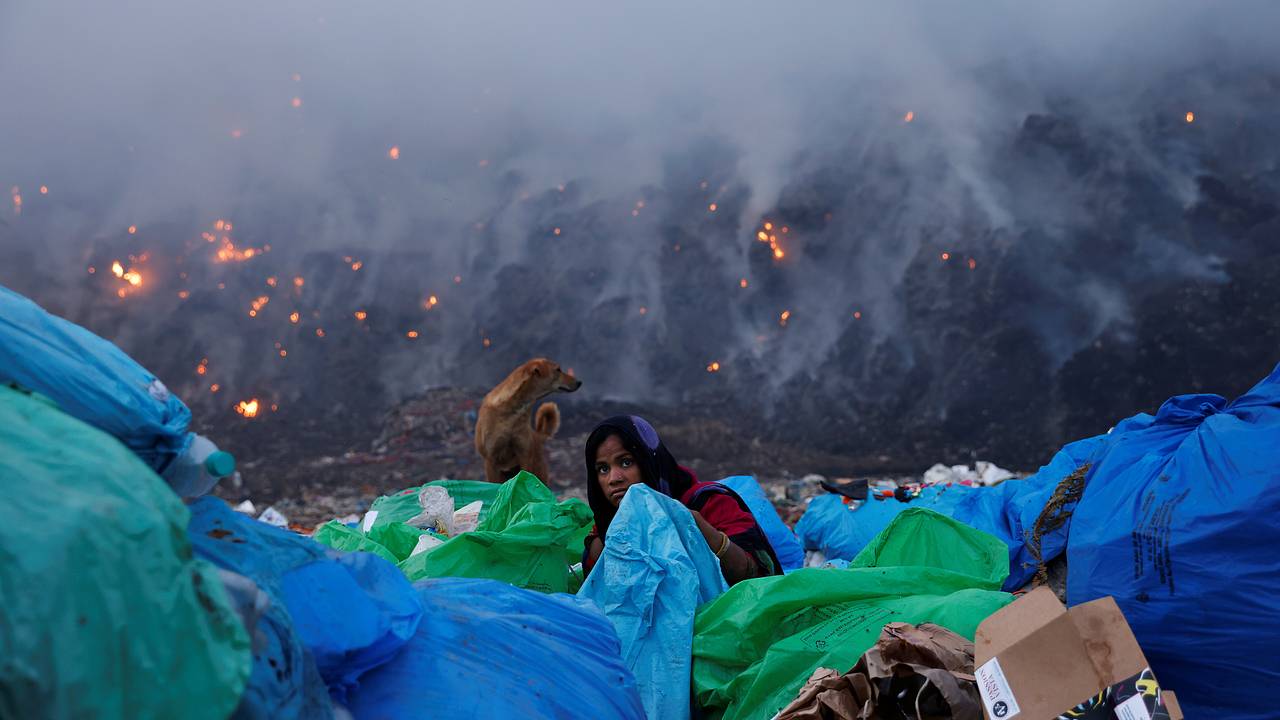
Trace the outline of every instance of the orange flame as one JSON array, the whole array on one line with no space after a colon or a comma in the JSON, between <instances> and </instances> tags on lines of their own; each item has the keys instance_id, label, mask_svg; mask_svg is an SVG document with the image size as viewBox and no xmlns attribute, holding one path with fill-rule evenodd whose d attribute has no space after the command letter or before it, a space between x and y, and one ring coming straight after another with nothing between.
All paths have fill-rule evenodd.
<instances>
[{"instance_id":1,"label":"orange flame","mask_svg":"<svg viewBox=\"0 0 1280 720\"><path fill-rule=\"evenodd\" d=\"M316 332L317 337L321 338L325 337L325 334L322 328L317 328L315 332Z\"/></svg>"},{"instance_id":2,"label":"orange flame","mask_svg":"<svg viewBox=\"0 0 1280 720\"><path fill-rule=\"evenodd\" d=\"M367 315L365 311L362 310L354 312L354 316L357 320L362 321L366 319Z\"/></svg>"},{"instance_id":3,"label":"orange flame","mask_svg":"<svg viewBox=\"0 0 1280 720\"><path fill-rule=\"evenodd\" d=\"M739 283L740 287L744 289L748 287L748 280L745 278L741 278Z\"/></svg>"},{"instance_id":4,"label":"orange flame","mask_svg":"<svg viewBox=\"0 0 1280 720\"><path fill-rule=\"evenodd\" d=\"M277 283L277 279L274 275L266 279L266 284L272 287L276 287Z\"/></svg>"},{"instance_id":5,"label":"orange flame","mask_svg":"<svg viewBox=\"0 0 1280 720\"><path fill-rule=\"evenodd\" d=\"M419 333L415 330L409 330L406 334L407 337L411 339L415 339L419 337Z\"/></svg>"},{"instance_id":6,"label":"orange flame","mask_svg":"<svg viewBox=\"0 0 1280 720\"><path fill-rule=\"evenodd\" d=\"M904 122L909 123L913 121L915 116L913 111L908 111L904 117Z\"/></svg>"},{"instance_id":7,"label":"orange flame","mask_svg":"<svg viewBox=\"0 0 1280 720\"><path fill-rule=\"evenodd\" d=\"M424 307L429 310L434 307L438 304L438 299L436 295L431 295L424 303Z\"/></svg>"},{"instance_id":8,"label":"orange flame","mask_svg":"<svg viewBox=\"0 0 1280 720\"><path fill-rule=\"evenodd\" d=\"M300 318L300 314L296 311L291 313L289 317L291 323L297 324Z\"/></svg>"},{"instance_id":9,"label":"orange flame","mask_svg":"<svg viewBox=\"0 0 1280 720\"><path fill-rule=\"evenodd\" d=\"M718 207L716 203L711 203L708 207L709 212L713 212L712 213L716 212Z\"/></svg>"},{"instance_id":10,"label":"orange flame","mask_svg":"<svg viewBox=\"0 0 1280 720\"><path fill-rule=\"evenodd\" d=\"M554 228L553 233L556 237L557 236L561 235L561 228L558 227Z\"/></svg>"},{"instance_id":11,"label":"orange flame","mask_svg":"<svg viewBox=\"0 0 1280 720\"><path fill-rule=\"evenodd\" d=\"M305 282L304 279L300 276L293 277L293 283L296 288L302 288Z\"/></svg>"},{"instance_id":12,"label":"orange flame","mask_svg":"<svg viewBox=\"0 0 1280 720\"><path fill-rule=\"evenodd\" d=\"M236 411L243 416L247 418L253 418L257 416L259 409L259 402L256 398L246 401L240 401L236 407Z\"/></svg>"},{"instance_id":13,"label":"orange flame","mask_svg":"<svg viewBox=\"0 0 1280 720\"><path fill-rule=\"evenodd\" d=\"M391 147L388 152L388 157L392 160L398 160L400 157L400 150L398 145Z\"/></svg>"},{"instance_id":14,"label":"orange flame","mask_svg":"<svg viewBox=\"0 0 1280 720\"><path fill-rule=\"evenodd\" d=\"M718 372L720 369L720 364L718 361L714 361L707 366L707 372L712 373Z\"/></svg>"},{"instance_id":15,"label":"orange flame","mask_svg":"<svg viewBox=\"0 0 1280 720\"><path fill-rule=\"evenodd\" d=\"M47 195L49 191L48 186L44 185L40 186L40 193L43 194Z\"/></svg>"},{"instance_id":16,"label":"orange flame","mask_svg":"<svg viewBox=\"0 0 1280 720\"><path fill-rule=\"evenodd\" d=\"M361 269L363 265L363 262L357 260L351 264L351 268L353 271L357 271Z\"/></svg>"},{"instance_id":17,"label":"orange flame","mask_svg":"<svg viewBox=\"0 0 1280 720\"><path fill-rule=\"evenodd\" d=\"M791 310L784 310L780 316L780 325L785 327L788 321L791 316Z\"/></svg>"},{"instance_id":18,"label":"orange flame","mask_svg":"<svg viewBox=\"0 0 1280 720\"><path fill-rule=\"evenodd\" d=\"M950 253L948 252L942 252L941 255L941 259L942 261L946 261L950 259Z\"/></svg>"},{"instance_id":19,"label":"orange flame","mask_svg":"<svg viewBox=\"0 0 1280 720\"><path fill-rule=\"evenodd\" d=\"M112 271L114 275L118 278L122 278L124 274L124 269L119 261L113 261L112 266Z\"/></svg>"},{"instance_id":20,"label":"orange flame","mask_svg":"<svg viewBox=\"0 0 1280 720\"><path fill-rule=\"evenodd\" d=\"M859 311L854 311L853 316L855 320L860 320L863 314Z\"/></svg>"},{"instance_id":21,"label":"orange flame","mask_svg":"<svg viewBox=\"0 0 1280 720\"><path fill-rule=\"evenodd\" d=\"M249 312L249 317L255 317L264 306L269 303L269 296L260 296L251 303L251 308Z\"/></svg>"},{"instance_id":22,"label":"orange flame","mask_svg":"<svg viewBox=\"0 0 1280 720\"><path fill-rule=\"evenodd\" d=\"M967 263L970 270L974 270L976 267L976 260L972 258L970 258Z\"/></svg>"},{"instance_id":23,"label":"orange flame","mask_svg":"<svg viewBox=\"0 0 1280 720\"><path fill-rule=\"evenodd\" d=\"M487 337L483 339L483 345L486 349L487 348L491 346L491 342L489 338L488 339Z\"/></svg>"},{"instance_id":24,"label":"orange flame","mask_svg":"<svg viewBox=\"0 0 1280 720\"><path fill-rule=\"evenodd\" d=\"M215 383L210 386L210 392L213 393L217 393L220 389L220 385L217 383Z\"/></svg>"},{"instance_id":25,"label":"orange flame","mask_svg":"<svg viewBox=\"0 0 1280 720\"><path fill-rule=\"evenodd\" d=\"M188 290L182 290L178 292L178 297L183 300L188 299L190 294Z\"/></svg>"},{"instance_id":26,"label":"orange flame","mask_svg":"<svg viewBox=\"0 0 1280 720\"><path fill-rule=\"evenodd\" d=\"M1194 112L1188 111L1185 116L1185 118L1187 123L1193 123L1195 119Z\"/></svg>"}]
</instances>

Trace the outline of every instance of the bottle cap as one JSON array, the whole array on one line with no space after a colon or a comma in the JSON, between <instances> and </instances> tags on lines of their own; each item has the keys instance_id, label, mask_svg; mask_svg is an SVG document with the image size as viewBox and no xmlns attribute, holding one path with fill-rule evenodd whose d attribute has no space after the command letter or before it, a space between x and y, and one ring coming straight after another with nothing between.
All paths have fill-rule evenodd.
<instances>
[{"instance_id":1,"label":"bottle cap","mask_svg":"<svg viewBox=\"0 0 1280 720\"><path fill-rule=\"evenodd\" d=\"M234 456L227 452L219 450L210 454L206 459L204 463L204 467L210 476L218 478L228 477L235 472L236 465Z\"/></svg>"}]
</instances>

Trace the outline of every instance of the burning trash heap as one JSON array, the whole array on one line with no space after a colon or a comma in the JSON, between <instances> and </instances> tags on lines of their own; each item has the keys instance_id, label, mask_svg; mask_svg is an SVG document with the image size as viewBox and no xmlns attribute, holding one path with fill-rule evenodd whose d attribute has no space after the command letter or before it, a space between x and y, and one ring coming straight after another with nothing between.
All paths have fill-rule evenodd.
<instances>
[{"instance_id":1,"label":"burning trash heap","mask_svg":"<svg viewBox=\"0 0 1280 720\"><path fill-rule=\"evenodd\" d=\"M726 586L718 561L684 513L641 484L628 491L609 530L610 546L622 546L584 579L579 561L593 514L580 499L562 500L527 472L499 485L455 478L421 483L375 500L364 514L297 529L270 507L257 518L207 493L237 472L236 459L191 429L191 410L160 381L113 344L0 287L0 478L5 490L0 596L4 619L0 712L3 717L377 718L458 717L759 718L1121 718L1272 717L1268 679L1280 676L1272 645L1280 585L1272 549L1280 541L1277 449L1280 445L1280 368L1234 401L1207 394L1173 396L1154 413L1120 419L1109 433L1067 444L1036 472L1022 478L989 464L932 467L917 484L828 482L792 531L751 476L726 477L759 521L787 573ZM110 267L124 294L149 282L146 256ZM210 232L219 260L237 263L261 252ZM268 398L251 397L234 406L246 420L277 409ZM783 258L788 228L763 227L759 241ZM1065 584L1048 583L1049 567L1066 562ZM280 277L269 286L301 289L305 281ZM212 371L206 358L194 370L203 379Z\"/></svg>"}]
</instances>

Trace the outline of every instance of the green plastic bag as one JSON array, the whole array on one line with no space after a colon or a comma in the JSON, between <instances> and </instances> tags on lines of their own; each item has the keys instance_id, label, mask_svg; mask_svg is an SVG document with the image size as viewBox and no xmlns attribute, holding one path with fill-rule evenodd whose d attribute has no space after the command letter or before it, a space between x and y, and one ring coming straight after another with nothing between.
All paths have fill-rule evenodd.
<instances>
[{"instance_id":1,"label":"green plastic bag","mask_svg":"<svg viewBox=\"0 0 1280 720\"><path fill-rule=\"evenodd\" d=\"M416 547L421 536L425 534L434 536L443 541L448 539L429 530L414 527L402 522L392 522L374 526L369 532L367 537L388 550L396 558L393 562L399 562L408 558Z\"/></svg>"},{"instance_id":2,"label":"green plastic bag","mask_svg":"<svg viewBox=\"0 0 1280 720\"><path fill-rule=\"evenodd\" d=\"M0 717L92 718L226 718L235 710L250 673L250 644L247 632L231 607L215 568L193 557L187 538L188 510L160 477L117 440L65 414L43 398L0 385L0 565Z\"/></svg>"},{"instance_id":3,"label":"green plastic bag","mask_svg":"<svg viewBox=\"0 0 1280 720\"><path fill-rule=\"evenodd\" d=\"M550 593L568 592L570 577L566 546L593 518L590 508L579 500L573 499L557 503L552 493L533 475L522 472L500 486L489 511L481 520L477 530L451 538L441 546L403 561L399 566L411 581L429 577L464 577L497 579L524 588Z\"/></svg>"},{"instance_id":4,"label":"green plastic bag","mask_svg":"<svg viewBox=\"0 0 1280 720\"><path fill-rule=\"evenodd\" d=\"M934 622L972 640L979 622L1011 601L1011 596L998 590L1008 571L1007 549L1000 540L929 510L914 508L900 514L847 569L802 569L787 575L744 581L700 609L695 620L693 681L697 703L728 720L751 718L767 720L789 703L815 669L823 666L846 672L875 642L888 622Z\"/></svg>"},{"instance_id":5,"label":"green plastic bag","mask_svg":"<svg viewBox=\"0 0 1280 720\"><path fill-rule=\"evenodd\" d=\"M391 551L380 543L367 536L358 529L349 527L336 520L331 520L317 529L313 535L313 539L322 544L335 549L348 552L371 552L394 564L400 561Z\"/></svg>"},{"instance_id":6,"label":"green plastic bag","mask_svg":"<svg viewBox=\"0 0 1280 720\"><path fill-rule=\"evenodd\" d=\"M479 499L483 503L479 516L481 523L486 518L502 485L480 481L456 480L438 480L392 495L379 497L371 505L370 512L378 512L370 527L372 529L388 523L397 522L404 523L416 516L422 511L418 501L418 493L423 487L436 486L445 488L453 499L456 510Z\"/></svg>"}]
</instances>

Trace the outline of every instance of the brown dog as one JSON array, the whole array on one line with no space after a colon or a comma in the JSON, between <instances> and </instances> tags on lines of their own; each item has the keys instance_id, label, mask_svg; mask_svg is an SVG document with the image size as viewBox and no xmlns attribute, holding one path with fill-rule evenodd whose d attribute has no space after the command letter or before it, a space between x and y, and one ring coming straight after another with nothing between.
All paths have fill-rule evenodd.
<instances>
[{"instance_id":1,"label":"brown dog","mask_svg":"<svg viewBox=\"0 0 1280 720\"><path fill-rule=\"evenodd\" d=\"M545 484L548 480L548 463L544 445L560 428L559 406L552 402L541 403L530 426L530 414L536 402L555 392L573 392L581 386L581 381L564 371L556 364L544 358L537 358L524 363L484 397L478 413L475 435L476 450L484 460L485 479L490 482L503 482L523 470L532 473Z\"/></svg>"}]
</instances>

